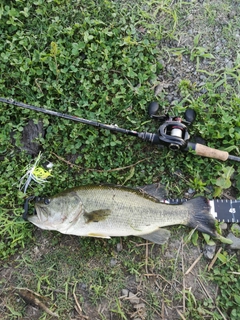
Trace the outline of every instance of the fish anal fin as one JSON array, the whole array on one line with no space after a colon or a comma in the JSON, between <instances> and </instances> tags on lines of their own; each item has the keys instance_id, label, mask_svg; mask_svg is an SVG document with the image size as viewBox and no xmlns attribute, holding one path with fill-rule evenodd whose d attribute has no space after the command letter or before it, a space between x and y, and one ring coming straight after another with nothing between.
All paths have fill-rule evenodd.
<instances>
[{"instance_id":1,"label":"fish anal fin","mask_svg":"<svg viewBox=\"0 0 240 320\"><path fill-rule=\"evenodd\" d=\"M109 239L112 237L105 235L104 235L100 233L90 233L86 236L92 237L103 238Z\"/></svg>"},{"instance_id":2,"label":"fish anal fin","mask_svg":"<svg viewBox=\"0 0 240 320\"><path fill-rule=\"evenodd\" d=\"M110 215L111 211L110 209L98 209L100 210L95 210L90 212L86 212L85 211L84 216L86 220L86 223L95 222L103 221L104 220Z\"/></svg>"},{"instance_id":3,"label":"fish anal fin","mask_svg":"<svg viewBox=\"0 0 240 320\"><path fill-rule=\"evenodd\" d=\"M148 240L154 243L159 244L165 244L168 240L170 236L170 231L165 229L159 228L151 233L139 236L143 238L143 239Z\"/></svg>"}]
</instances>

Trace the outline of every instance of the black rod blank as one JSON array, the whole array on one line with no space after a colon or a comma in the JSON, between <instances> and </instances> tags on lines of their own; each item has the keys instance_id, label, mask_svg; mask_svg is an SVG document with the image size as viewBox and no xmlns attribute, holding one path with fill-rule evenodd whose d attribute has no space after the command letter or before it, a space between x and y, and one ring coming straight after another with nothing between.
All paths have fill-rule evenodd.
<instances>
[{"instance_id":1,"label":"black rod blank","mask_svg":"<svg viewBox=\"0 0 240 320\"><path fill-rule=\"evenodd\" d=\"M17 106L35 111L70 120L72 121L79 122L85 124L112 131L137 137L142 139L143 140L151 142L154 144L160 144L160 141L157 134L150 133L146 132L139 132L118 127L117 125L109 125L94 121L67 114L62 113L44 108L31 105L16 101L12 99L8 99L0 97L0 102L2 102L8 104Z\"/></svg>"},{"instance_id":2,"label":"black rod blank","mask_svg":"<svg viewBox=\"0 0 240 320\"><path fill-rule=\"evenodd\" d=\"M111 125L103 124L99 122L86 119L75 116L70 115L47 109L40 107L35 106L16 101L12 99L8 99L2 98L0 96L0 102L1 102L17 106L28 109L47 114L54 116L63 118L77 122L109 130L119 132L125 134L136 136L138 136L138 132L131 130L120 128L116 125Z\"/></svg>"}]
</instances>

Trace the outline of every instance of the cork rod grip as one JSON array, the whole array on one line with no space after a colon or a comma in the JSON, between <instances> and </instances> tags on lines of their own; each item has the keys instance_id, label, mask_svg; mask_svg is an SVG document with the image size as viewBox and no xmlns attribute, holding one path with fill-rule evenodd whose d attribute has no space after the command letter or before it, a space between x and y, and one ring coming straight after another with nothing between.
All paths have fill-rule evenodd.
<instances>
[{"instance_id":1,"label":"cork rod grip","mask_svg":"<svg viewBox=\"0 0 240 320\"><path fill-rule=\"evenodd\" d=\"M213 158L220 160L225 161L227 160L229 156L228 152L215 149L208 147L204 145L200 144L197 143L195 146L195 150L196 154L201 156Z\"/></svg>"}]
</instances>

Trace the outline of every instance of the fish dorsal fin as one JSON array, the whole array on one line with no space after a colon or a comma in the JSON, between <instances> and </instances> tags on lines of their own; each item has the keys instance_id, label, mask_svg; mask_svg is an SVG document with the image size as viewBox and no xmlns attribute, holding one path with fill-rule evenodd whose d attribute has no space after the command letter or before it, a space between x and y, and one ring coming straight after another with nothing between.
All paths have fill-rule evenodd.
<instances>
[{"instance_id":1,"label":"fish dorsal fin","mask_svg":"<svg viewBox=\"0 0 240 320\"><path fill-rule=\"evenodd\" d=\"M167 242L170 236L170 231L165 229L159 228L151 233L144 235L140 235L143 239L148 240L154 243L159 244L163 244Z\"/></svg>"},{"instance_id":2,"label":"fish dorsal fin","mask_svg":"<svg viewBox=\"0 0 240 320\"><path fill-rule=\"evenodd\" d=\"M86 223L95 222L103 221L104 220L108 217L111 212L111 210L109 209L98 209L100 210L95 210L88 213L89 212L85 212L84 215L85 220L86 218Z\"/></svg>"},{"instance_id":3,"label":"fish dorsal fin","mask_svg":"<svg viewBox=\"0 0 240 320\"><path fill-rule=\"evenodd\" d=\"M152 197L153 197L158 200L161 201L167 197L166 191L164 187L158 183L154 183L154 184L142 186L137 188L141 193L146 195L146 194Z\"/></svg>"}]
</instances>

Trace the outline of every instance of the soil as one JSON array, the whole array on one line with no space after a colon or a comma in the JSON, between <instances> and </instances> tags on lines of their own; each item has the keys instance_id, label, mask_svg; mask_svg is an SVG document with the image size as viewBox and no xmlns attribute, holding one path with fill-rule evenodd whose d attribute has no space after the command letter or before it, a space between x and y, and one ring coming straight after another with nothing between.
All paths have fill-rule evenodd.
<instances>
[{"instance_id":1,"label":"soil","mask_svg":"<svg viewBox=\"0 0 240 320\"><path fill-rule=\"evenodd\" d=\"M34 244L27 244L25 250L4 263L0 270L2 282L1 295L1 319L51 319L56 318L43 311L42 306L34 300L38 299L53 312L59 313L59 319L89 319L98 320L105 319L109 320L132 319L180 319L186 308L186 301L184 301L191 292L197 300L209 298L215 301L217 290L217 285L204 281L204 270L210 264L210 260L204 259L201 247L183 243L184 229L177 230L175 235L164 248L149 243L141 242L136 238L130 237L119 241L114 245L105 240L91 239L89 246L90 250L100 246L107 248L107 253L101 254L98 249L97 256L85 257L86 251L81 246L82 239L72 236L56 235L36 229ZM124 262L126 258L132 259L132 263L137 269L141 265L140 270L127 270ZM119 301L126 318L120 316L117 311L115 298ZM29 299L26 292L31 289L34 293L34 299ZM95 298L98 285L103 291L99 298ZM86 276L89 268L99 274ZM99 271L102 267L106 280ZM129 244L135 252L129 253ZM115 280L111 279L109 274L115 276ZM99 284L102 276L102 289ZM80 310L76 308L77 304L81 306ZM184 275L190 267L191 271ZM95 288L94 282L98 284ZM84 267L80 265L84 262Z\"/></svg>"},{"instance_id":2,"label":"soil","mask_svg":"<svg viewBox=\"0 0 240 320\"><path fill-rule=\"evenodd\" d=\"M0 309L1 319L54 319L54 316L43 310L43 305L59 315L59 319L72 319L109 320L128 319L139 320L149 319L153 320L162 319L169 320L186 319L184 315L190 302L194 307L196 301L208 299L214 302L218 293L217 285L204 279L211 261L204 257L202 245L194 246L190 243L185 244L184 239L187 233L185 228L175 228L167 245L159 246L132 237L110 241L98 239L82 239L72 236L67 236L35 229L35 240L31 243L27 243L25 249L1 264L0 271L1 286ZM179 86L180 81L186 79L199 88L199 95L208 77L216 71L234 68L240 47L239 1L213 0L215 1L188 1L181 5L182 1L174 1L178 7L179 20L174 39L170 41L163 40L158 44L167 55L160 57L163 69L154 88L156 95L163 94L173 107L183 98ZM197 71L196 58L192 59L189 53L194 53L194 39L199 34L199 42L195 47L205 48L204 52L212 54L213 58L200 58ZM27 298L28 290L32 290L32 299Z\"/></svg>"}]
</instances>

